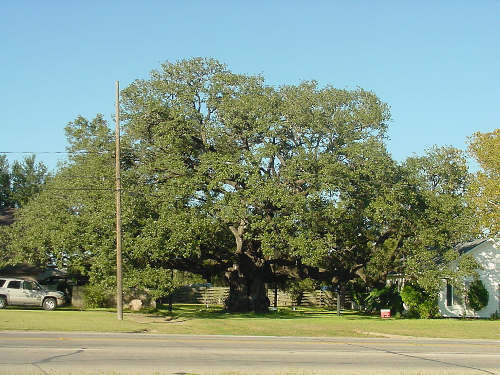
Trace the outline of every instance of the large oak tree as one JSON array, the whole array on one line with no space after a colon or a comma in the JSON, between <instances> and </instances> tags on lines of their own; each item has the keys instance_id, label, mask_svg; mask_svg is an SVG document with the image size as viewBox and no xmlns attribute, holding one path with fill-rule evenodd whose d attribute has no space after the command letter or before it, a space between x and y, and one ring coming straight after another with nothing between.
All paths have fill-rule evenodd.
<instances>
[{"instance_id":1,"label":"large oak tree","mask_svg":"<svg viewBox=\"0 0 500 375\"><path fill-rule=\"evenodd\" d=\"M452 257L447 251L468 234L463 195L467 173L462 158L454 149L438 149L400 164L391 159L383 144L390 117L388 107L372 93L361 89L341 90L329 86L321 87L314 81L279 87L267 86L262 77L234 74L216 60L197 58L164 64L147 79L136 81L122 91L124 121L123 130L124 266L128 285L147 287L161 295L170 289L166 270L174 268L200 274L207 279L223 274L231 288L225 307L230 311L264 311L268 310L267 286L277 281L308 278L343 287L358 278L368 285L381 285L390 270L405 272L427 285ZM113 203L113 140L107 124L99 115L93 122L79 117L67 127L71 156L67 164L48 182L46 191L22 210L14 231L16 240L13 246L24 258L41 263L56 260L86 275L94 282L113 281L114 262Z\"/></svg>"},{"instance_id":2,"label":"large oak tree","mask_svg":"<svg viewBox=\"0 0 500 375\"><path fill-rule=\"evenodd\" d=\"M230 232L233 237L233 247L223 258L226 266L225 273L230 286L230 295L225 304L230 311L252 310L265 312L269 305L265 285L282 274L319 277L321 263L333 249L333 233L325 233L324 212L344 203L338 200L351 189L356 189L349 180L357 163L361 165L370 152L379 152L389 116L388 108L373 93L362 90L339 90L329 86L321 88L314 82L306 82L296 86L270 87L265 85L263 78L233 74L213 59L193 59L175 64L166 63L147 80L137 81L124 91L127 134L137 159L138 173L155 194L174 200L172 211L163 213L170 218L179 207L182 212L194 211L197 220L213 220L215 225ZM324 277L330 282L333 273L324 272ZM162 226L155 220L151 225L155 227Z\"/></svg>"}]
</instances>

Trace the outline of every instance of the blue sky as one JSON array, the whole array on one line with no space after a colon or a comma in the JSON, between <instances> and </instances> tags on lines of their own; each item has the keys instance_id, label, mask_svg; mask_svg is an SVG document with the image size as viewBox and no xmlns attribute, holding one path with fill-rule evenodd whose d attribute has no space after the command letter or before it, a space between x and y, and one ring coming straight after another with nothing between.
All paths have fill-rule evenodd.
<instances>
[{"instance_id":1,"label":"blue sky","mask_svg":"<svg viewBox=\"0 0 500 375\"><path fill-rule=\"evenodd\" d=\"M117 79L123 88L137 78L144 78L163 62L198 56L216 57L236 73L263 74L270 85L292 84L312 79L341 88L361 87L373 91L391 107L392 119L389 130L388 148L395 159L402 160L433 145L450 145L465 149L467 137L477 131L486 132L499 127L500 109L500 1L490 1L258 1L56 1L17 0L3 3L0 15L1 64L0 75L0 98L1 118L0 151L65 151L64 126L78 115L90 118L101 112L110 121L114 112L114 92ZM53 168L63 156L58 154L38 154L37 158ZM8 154L8 159L23 158L23 154Z\"/></svg>"}]
</instances>

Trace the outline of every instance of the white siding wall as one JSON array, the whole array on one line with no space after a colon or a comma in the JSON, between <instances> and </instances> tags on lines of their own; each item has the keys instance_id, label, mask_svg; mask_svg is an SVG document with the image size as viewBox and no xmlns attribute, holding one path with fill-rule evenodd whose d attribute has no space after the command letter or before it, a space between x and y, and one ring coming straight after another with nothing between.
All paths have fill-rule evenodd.
<instances>
[{"instance_id":1,"label":"white siding wall","mask_svg":"<svg viewBox=\"0 0 500 375\"><path fill-rule=\"evenodd\" d=\"M489 294L489 303L485 308L477 312L467 308L463 305L457 305L447 306L447 290L446 285L440 293L438 304L441 314L446 317L473 317L488 318L496 312L500 312L500 242L492 240L488 240L480 244L469 253L482 265L484 269L479 271L480 278Z\"/></svg>"}]
</instances>

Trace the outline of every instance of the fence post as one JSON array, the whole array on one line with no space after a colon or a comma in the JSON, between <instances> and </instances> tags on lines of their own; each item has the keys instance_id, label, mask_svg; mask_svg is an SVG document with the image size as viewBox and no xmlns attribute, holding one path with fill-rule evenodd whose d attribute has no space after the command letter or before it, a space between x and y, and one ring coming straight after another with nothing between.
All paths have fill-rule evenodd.
<instances>
[{"instance_id":1,"label":"fence post","mask_svg":"<svg viewBox=\"0 0 500 375\"><path fill-rule=\"evenodd\" d=\"M339 291L336 292L337 302L337 316L338 316L342 315L340 313L341 308L340 293Z\"/></svg>"}]
</instances>

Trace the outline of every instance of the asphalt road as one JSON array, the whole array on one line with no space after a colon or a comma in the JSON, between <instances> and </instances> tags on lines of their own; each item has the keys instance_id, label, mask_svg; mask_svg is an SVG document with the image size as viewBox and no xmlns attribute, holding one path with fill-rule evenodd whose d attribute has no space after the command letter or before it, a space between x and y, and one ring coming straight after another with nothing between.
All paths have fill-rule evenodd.
<instances>
[{"instance_id":1,"label":"asphalt road","mask_svg":"<svg viewBox=\"0 0 500 375\"><path fill-rule=\"evenodd\" d=\"M87 374L91 373L108 374L217 374L227 372L242 374L369 374L472 374L500 374L500 341L480 340L339 338L262 337L129 334L11 332L0 332L0 374Z\"/></svg>"}]
</instances>

